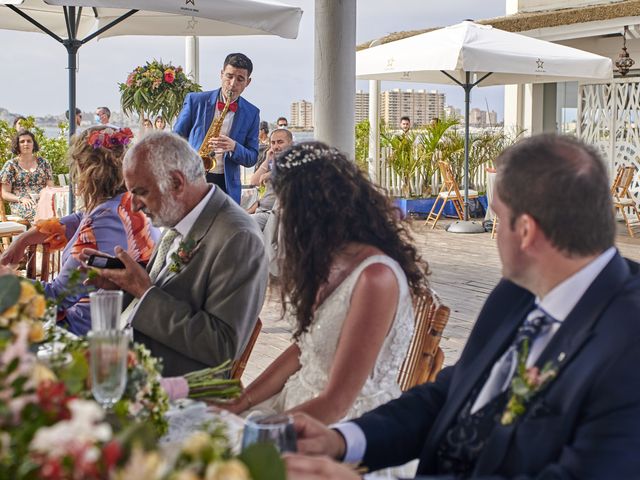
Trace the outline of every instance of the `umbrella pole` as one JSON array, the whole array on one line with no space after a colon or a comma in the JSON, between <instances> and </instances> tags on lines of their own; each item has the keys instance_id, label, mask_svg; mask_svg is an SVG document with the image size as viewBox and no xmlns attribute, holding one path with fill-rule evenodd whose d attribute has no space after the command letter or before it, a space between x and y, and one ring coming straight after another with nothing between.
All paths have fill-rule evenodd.
<instances>
[{"instance_id":1,"label":"umbrella pole","mask_svg":"<svg viewBox=\"0 0 640 480\"><path fill-rule=\"evenodd\" d=\"M464 191L464 222L468 221L469 217L469 201L468 197L469 189L469 144L470 136L469 132L470 98L470 92L474 85L470 83L470 72L465 72L465 83L463 86L465 93L465 121L464 144L464 178L465 182Z\"/></svg>"},{"instance_id":2,"label":"umbrella pole","mask_svg":"<svg viewBox=\"0 0 640 480\"><path fill-rule=\"evenodd\" d=\"M464 207L463 221L459 220L450 225L447 231L453 233L484 233L484 228L481 223L474 221L469 221L469 202L468 198L469 182L469 149L470 143L469 124L470 102L470 90L491 74L491 72L486 74L474 83L471 83L471 72L465 72L465 83L463 84L454 77L445 71L440 71L463 88L465 92L465 125L464 148L464 179L465 183L464 190Z\"/></svg>"},{"instance_id":3,"label":"umbrella pole","mask_svg":"<svg viewBox=\"0 0 640 480\"><path fill-rule=\"evenodd\" d=\"M76 130L76 88L77 66L77 53L82 44L77 38L77 28L76 7L70 6L65 16L69 38L62 42L67 51L68 63L68 101L69 123L69 143ZM68 183L69 189L68 198L69 212L72 213L75 209L74 179L70 178ZM78 14L78 19L81 13L81 8Z\"/></svg>"}]
</instances>

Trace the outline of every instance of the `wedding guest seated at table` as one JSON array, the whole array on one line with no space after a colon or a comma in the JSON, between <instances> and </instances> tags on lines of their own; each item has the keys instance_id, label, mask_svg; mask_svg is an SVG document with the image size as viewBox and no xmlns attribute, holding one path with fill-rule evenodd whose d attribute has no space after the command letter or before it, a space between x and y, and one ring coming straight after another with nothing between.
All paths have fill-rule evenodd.
<instances>
[{"instance_id":1,"label":"wedding guest seated at table","mask_svg":"<svg viewBox=\"0 0 640 480\"><path fill-rule=\"evenodd\" d=\"M155 226L167 228L146 271L125 251L117 249L115 254L126 265L124 270L101 270L98 285L108 288L120 287L127 292L121 322L133 328L134 339L148 347L153 355L163 359L163 375L180 375L238 358L250 338L263 303L267 280L267 266L261 233L248 214L217 186L207 183L202 160L184 139L173 133L155 132L144 137L129 150L124 161L124 178L133 198L134 211L145 211ZM86 248L85 255L93 252Z\"/></svg>"},{"instance_id":2,"label":"wedding guest seated at table","mask_svg":"<svg viewBox=\"0 0 640 480\"><path fill-rule=\"evenodd\" d=\"M496 161L497 175L492 205L501 222L496 236L504 277L488 296L457 364L442 369L435 382L418 385L398 398L348 423L338 424L332 430L302 414L295 419L300 454L288 457L288 480L308 479L355 480L361 478L353 469L321 457L304 456L322 454L373 470L419 458L418 478L507 480L560 479L600 480L640 478L640 348L640 265L622 257L615 247L616 226L606 168L597 151L570 136L540 135L523 140L502 152Z\"/></svg>"},{"instance_id":3,"label":"wedding guest seated at table","mask_svg":"<svg viewBox=\"0 0 640 480\"><path fill-rule=\"evenodd\" d=\"M361 173L357 166L338 151L320 142L307 142L293 146L275 158L275 175L272 181L278 199L283 256L280 268L281 294L286 316L294 326L294 341L243 393L232 405L221 405L237 414L253 407L261 411L306 412L326 424L357 416L401 394L396 379L410 341L413 329L412 294L422 294L427 287L427 265L418 255L406 227L389 199Z\"/></svg>"},{"instance_id":4,"label":"wedding guest seated at table","mask_svg":"<svg viewBox=\"0 0 640 480\"><path fill-rule=\"evenodd\" d=\"M68 153L70 168L77 182L77 192L84 202L86 211L71 214L63 218L37 221L36 226L13 240L9 248L0 258L0 264L7 265L20 263L28 246L36 244L49 243L52 249L63 248L60 273L52 282L43 284L47 298L55 299L60 296L64 297L60 305L60 317L71 332L80 335L85 335L91 326L87 292L80 282L75 285L70 284L70 277L81 265L77 257L84 248L91 248L113 255L116 245L126 246L129 255L137 261L148 262L159 233L142 212L135 211L132 205L132 195L126 191L123 178L122 163L126 147L132 137L130 129L117 130L103 127L92 127L73 137Z\"/></svg>"},{"instance_id":5,"label":"wedding guest seated at table","mask_svg":"<svg viewBox=\"0 0 640 480\"><path fill-rule=\"evenodd\" d=\"M41 190L47 186L53 186L53 171L48 161L36 155L39 150L39 146L32 131L20 130L14 137L12 141L12 152L16 157L6 162L0 172L0 182L2 186L2 199L10 203L11 214L20 217L29 222L33 222L36 212L37 198Z\"/></svg>"}]
</instances>

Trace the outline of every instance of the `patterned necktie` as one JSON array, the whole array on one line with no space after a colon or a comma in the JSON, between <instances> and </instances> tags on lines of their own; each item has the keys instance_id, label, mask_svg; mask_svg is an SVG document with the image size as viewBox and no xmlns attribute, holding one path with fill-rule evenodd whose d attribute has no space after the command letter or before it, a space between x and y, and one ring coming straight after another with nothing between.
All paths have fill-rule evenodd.
<instances>
[{"instance_id":1,"label":"patterned necktie","mask_svg":"<svg viewBox=\"0 0 640 480\"><path fill-rule=\"evenodd\" d=\"M171 246L176 238L181 234L175 229L173 228L165 232L160 242L157 253L155 257L154 262L150 271L149 276L152 282L155 282L159 274L166 262L166 258Z\"/></svg>"},{"instance_id":2,"label":"patterned necktie","mask_svg":"<svg viewBox=\"0 0 640 480\"><path fill-rule=\"evenodd\" d=\"M166 262L166 258L171 246L176 238L180 235L178 231L173 228L167 231L166 231L161 240L149 275L152 283L156 281L158 276ZM126 328L130 328L130 318L140 300L138 298L134 298L122 313L120 319L120 325Z\"/></svg>"},{"instance_id":3,"label":"patterned necktie","mask_svg":"<svg viewBox=\"0 0 640 480\"><path fill-rule=\"evenodd\" d=\"M525 321L518 330L514 340L506 352L494 365L488 378L477 397L471 409L471 414L475 413L488 403L498 395L507 389L515 372L519 357L525 344L530 348L536 338L547 331L556 320L551 317L545 312L539 308L535 308L527 317Z\"/></svg>"}]
</instances>

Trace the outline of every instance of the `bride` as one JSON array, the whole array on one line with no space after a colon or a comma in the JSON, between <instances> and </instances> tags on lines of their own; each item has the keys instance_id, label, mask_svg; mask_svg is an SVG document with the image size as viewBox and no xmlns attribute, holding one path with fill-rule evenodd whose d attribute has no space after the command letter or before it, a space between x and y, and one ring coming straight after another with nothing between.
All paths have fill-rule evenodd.
<instances>
[{"instance_id":1,"label":"bride","mask_svg":"<svg viewBox=\"0 0 640 480\"><path fill-rule=\"evenodd\" d=\"M237 414L253 408L264 412L305 412L327 424L357 416L401 394L396 379L409 344L413 328L412 294L418 295L427 289L427 264L421 260L410 242L409 233L389 199L362 174L356 165L339 152L319 142L305 142L293 146L277 159L273 184L279 202L281 267L280 286L284 309L294 326L293 342L243 393L236 401L223 407Z\"/></svg>"}]
</instances>

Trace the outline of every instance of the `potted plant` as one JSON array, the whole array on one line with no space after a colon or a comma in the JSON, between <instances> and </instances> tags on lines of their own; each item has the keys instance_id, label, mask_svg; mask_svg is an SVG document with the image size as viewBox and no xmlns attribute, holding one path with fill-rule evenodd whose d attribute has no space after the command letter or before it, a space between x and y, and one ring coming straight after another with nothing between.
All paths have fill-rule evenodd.
<instances>
[{"instance_id":1,"label":"potted plant","mask_svg":"<svg viewBox=\"0 0 640 480\"><path fill-rule=\"evenodd\" d=\"M440 151L444 135L452 127L459 123L457 119L453 118L446 118L433 122L425 127L419 138L421 148L423 191L423 196L429 196L433 193L431 187L431 179L437 168L437 161L441 158Z\"/></svg>"},{"instance_id":2,"label":"potted plant","mask_svg":"<svg viewBox=\"0 0 640 480\"><path fill-rule=\"evenodd\" d=\"M164 64L157 60L153 60L145 65L136 67L128 76L126 82L119 84L122 109L125 114L138 113L141 121L145 117L150 118L161 114L169 126L181 110L185 98L188 93L201 91L201 87L186 76L181 66L175 67L170 64Z\"/></svg>"}]
</instances>

